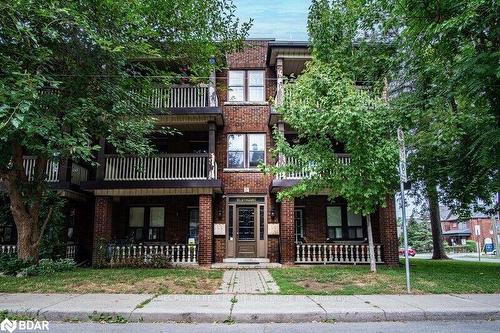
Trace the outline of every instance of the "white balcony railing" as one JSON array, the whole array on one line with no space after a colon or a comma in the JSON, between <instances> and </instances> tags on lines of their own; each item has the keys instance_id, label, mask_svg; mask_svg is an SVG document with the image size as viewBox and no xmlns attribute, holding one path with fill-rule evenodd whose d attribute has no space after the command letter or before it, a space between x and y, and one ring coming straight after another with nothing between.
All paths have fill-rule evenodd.
<instances>
[{"instance_id":1,"label":"white balcony railing","mask_svg":"<svg viewBox=\"0 0 500 333\"><path fill-rule=\"evenodd\" d=\"M16 245L0 245L0 254L12 254L17 252L17 248Z\"/></svg>"},{"instance_id":2,"label":"white balcony railing","mask_svg":"<svg viewBox=\"0 0 500 333\"><path fill-rule=\"evenodd\" d=\"M133 263L137 260L144 261L146 264L148 261L152 261L157 257L165 257L170 262L174 264L197 264L197 252L196 245L144 245L138 244L140 245L127 245L121 246L115 245L111 245L111 265L129 264Z\"/></svg>"},{"instance_id":3,"label":"white balcony railing","mask_svg":"<svg viewBox=\"0 0 500 333\"><path fill-rule=\"evenodd\" d=\"M190 180L217 179L217 167L214 154L167 154L151 157L128 157L113 155L108 155L105 159L105 175L104 180L111 181L166 180Z\"/></svg>"},{"instance_id":4,"label":"white balcony railing","mask_svg":"<svg viewBox=\"0 0 500 333\"><path fill-rule=\"evenodd\" d=\"M75 260L76 256L77 249L77 245L75 244L67 244L66 247L66 251L65 256L67 259L71 259ZM17 246L15 245L0 245L0 254L12 254L17 253Z\"/></svg>"},{"instance_id":5,"label":"white balcony railing","mask_svg":"<svg viewBox=\"0 0 500 333\"><path fill-rule=\"evenodd\" d=\"M215 89L211 85L203 84L194 86L190 85L183 85L159 86L152 88L151 94L147 98L150 105L154 108L193 108L214 107L218 105Z\"/></svg>"},{"instance_id":6,"label":"white balcony railing","mask_svg":"<svg viewBox=\"0 0 500 333\"><path fill-rule=\"evenodd\" d=\"M288 165L293 166L298 166L293 168L292 167L293 171L288 172L280 173L276 175L276 179L302 179L308 177L314 173L314 163L312 162L307 163L304 165L300 166L300 163L297 158L285 157L278 160L277 165L278 167L281 162L283 167ZM340 154L335 154L339 160L340 164L346 165L350 164L351 159L350 154Z\"/></svg>"},{"instance_id":7,"label":"white balcony railing","mask_svg":"<svg viewBox=\"0 0 500 333\"><path fill-rule=\"evenodd\" d=\"M367 244L346 244L324 243L304 243L302 244L296 244L296 252L295 263L302 263L314 264L319 263L324 264L337 263L361 263L361 264L370 262L370 258L368 246ZM375 245L375 258L376 262L381 263L382 259L381 253L382 247L381 245Z\"/></svg>"},{"instance_id":8,"label":"white balcony railing","mask_svg":"<svg viewBox=\"0 0 500 333\"><path fill-rule=\"evenodd\" d=\"M59 182L59 161L48 160L46 168L46 182ZM25 171L25 173L29 180L33 180L34 174L34 170L36 162L36 156L23 156L23 164Z\"/></svg>"}]
</instances>

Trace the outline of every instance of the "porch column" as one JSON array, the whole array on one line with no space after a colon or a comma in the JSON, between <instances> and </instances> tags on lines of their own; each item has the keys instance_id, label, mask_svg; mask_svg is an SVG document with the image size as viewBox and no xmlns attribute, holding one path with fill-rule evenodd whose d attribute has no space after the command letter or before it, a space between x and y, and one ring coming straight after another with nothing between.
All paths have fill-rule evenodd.
<instances>
[{"instance_id":1,"label":"porch column","mask_svg":"<svg viewBox=\"0 0 500 333\"><path fill-rule=\"evenodd\" d=\"M95 198L95 214L94 221L93 244L92 266L99 266L105 258L105 247L112 237L112 197L106 196L99 196Z\"/></svg>"},{"instance_id":2,"label":"porch column","mask_svg":"<svg viewBox=\"0 0 500 333\"><path fill-rule=\"evenodd\" d=\"M208 165L207 166L208 174L208 178L211 179L215 179L218 177L215 173L215 153L216 141L215 143L216 137L216 125L213 121L208 124L209 126L209 137L208 150L209 156L207 160Z\"/></svg>"},{"instance_id":3,"label":"porch column","mask_svg":"<svg viewBox=\"0 0 500 333\"><path fill-rule=\"evenodd\" d=\"M199 265L206 266L211 265L212 261L212 255L213 227L212 200L212 195L203 194L199 196L199 223L198 246L198 261Z\"/></svg>"},{"instance_id":4,"label":"porch column","mask_svg":"<svg viewBox=\"0 0 500 333\"><path fill-rule=\"evenodd\" d=\"M283 122L278 122L277 124L277 128L280 134L284 136L285 134L285 123ZM279 153L278 158L278 165L280 166L284 166L286 162L285 157L282 153Z\"/></svg>"},{"instance_id":5,"label":"porch column","mask_svg":"<svg viewBox=\"0 0 500 333\"><path fill-rule=\"evenodd\" d=\"M395 201L393 195L388 195L386 198L386 208L382 207L379 209L380 237L382 246L383 260L386 265L394 266L399 265L398 248L397 224L396 219Z\"/></svg>"},{"instance_id":6,"label":"porch column","mask_svg":"<svg viewBox=\"0 0 500 333\"><path fill-rule=\"evenodd\" d=\"M276 106L277 105L278 106L282 105L284 98L284 94L283 73L283 59L281 58L277 58L276 63L277 83Z\"/></svg>"},{"instance_id":7,"label":"porch column","mask_svg":"<svg viewBox=\"0 0 500 333\"><path fill-rule=\"evenodd\" d=\"M72 177L71 171L72 161L68 159L62 159L59 164L58 177L59 182L71 182L71 175Z\"/></svg>"},{"instance_id":8,"label":"porch column","mask_svg":"<svg viewBox=\"0 0 500 333\"><path fill-rule=\"evenodd\" d=\"M293 265L295 261L295 240L294 233L295 235L294 216L294 199L286 199L281 202L280 211L280 241L281 263L285 265Z\"/></svg>"}]
</instances>

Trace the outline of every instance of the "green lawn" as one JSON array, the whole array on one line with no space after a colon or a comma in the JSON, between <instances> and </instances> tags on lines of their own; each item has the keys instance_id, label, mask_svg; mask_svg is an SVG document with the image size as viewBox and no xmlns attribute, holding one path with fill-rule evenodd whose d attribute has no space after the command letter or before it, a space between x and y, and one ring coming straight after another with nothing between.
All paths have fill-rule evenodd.
<instances>
[{"instance_id":1,"label":"green lawn","mask_svg":"<svg viewBox=\"0 0 500 333\"><path fill-rule=\"evenodd\" d=\"M220 285L222 278L222 271L189 268L155 269L134 269L130 268L106 269L77 268L73 271L56 273L49 276L22 277L0 276L0 292L24 292L47 293L165 293L188 294L209 294L214 292Z\"/></svg>"},{"instance_id":2,"label":"green lawn","mask_svg":"<svg viewBox=\"0 0 500 333\"><path fill-rule=\"evenodd\" d=\"M296 267L270 270L272 275L276 280L283 294L351 295L356 294L397 294L406 292L404 265L394 268L379 266L377 275L370 273L368 266L340 266ZM413 293L500 293L500 264L470 262L451 260L439 261L411 259L411 284Z\"/></svg>"}]
</instances>

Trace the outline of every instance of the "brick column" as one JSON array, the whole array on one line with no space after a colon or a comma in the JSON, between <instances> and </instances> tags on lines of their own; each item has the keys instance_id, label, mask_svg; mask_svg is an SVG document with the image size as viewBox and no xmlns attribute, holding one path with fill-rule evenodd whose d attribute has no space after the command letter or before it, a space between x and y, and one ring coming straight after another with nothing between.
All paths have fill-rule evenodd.
<instances>
[{"instance_id":1,"label":"brick column","mask_svg":"<svg viewBox=\"0 0 500 333\"><path fill-rule=\"evenodd\" d=\"M103 247L107 241L110 241L112 237L112 198L103 196L103 197L98 196L95 200L95 216L94 221L93 244L93 250L92 263L94 266L98 266L102 264L103 257L105 250Z\"/></svg>"},{"instance_id":2,"label":"brick column","mask_svg":"<svg viewBox=\"0 0 500 333\"><path fill-rule=\"evenodd\" d=\"M395 266L399 264L398 249L399 245L397 233L397 225L396 218L395 201L393 195L388 195L386 199L386 208L381 207L379 210L380 236L382 247L383 259L386 265Z\"/></svg>"},{"instance_id":3,"label":"brick column","mask_svg":"<svg viewBox=\"0 0 500 333\"><path fill-rule=\"evenodd\" d=\"M286 199L281 202L280 211L280 241L281 263L285 265L293 265L295 260L295 245L294 206L294 200Z\"/></svg>"},{"instance_id":4,"label":"brick column","mask_svg":"<svg viewBox=\"0 0 500 333\"><path fill-rule=\"evenodd\" d=\"M211 265L212 261L213 235L213 224L212 201L212 196L204 194L199 196L199 224L198 247L198 261L199 265L207 266Z\"/></svg>"}]
</instances>

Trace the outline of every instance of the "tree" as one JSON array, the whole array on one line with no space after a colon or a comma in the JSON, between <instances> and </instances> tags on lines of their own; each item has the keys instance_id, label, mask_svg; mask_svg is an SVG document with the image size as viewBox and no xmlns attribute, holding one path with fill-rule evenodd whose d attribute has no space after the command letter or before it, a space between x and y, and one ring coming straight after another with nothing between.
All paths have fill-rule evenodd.
<instances>
[{"instance_id":1,"label":"tree","mask_svg":"<svg viewBox=\"0 0 500 333\"><path fill-rule=\"evenodd\" d=\"M347 4L336 2L330 5L328 1L313 1L309 17L309 28L311 39L313 60L308 64L304 72L292 83L286 85L287 92L283 103L278 109L287 123L298 132L299 143L291 146L277 130L275 134L276 147L273 154L292 158L297 163L286 165L282 163L270 168L272 173L297 172L306 169L308 176L294 186L279 193L278 199L304 196L322 191L328 191L330 199L341 197L346 199L349 209L366 216L369 229L371 225L370 214L374 213L378 207L385 204L387 196L395 189L397 182L397 149L396 136L388 106L381 96L382 78L378 77L379 82L374 82L376 68L372 67L365 77L353 61L364 67L363 59L353 55L357 49L366 47L370 42L367 38L356 42L354 38L359 28L357 20L360 8L354 3ZM350 164L345 164L336 155L338 143L343 143L346 152L351 155ZM365 82L368 76L371 80L370 89L361 89L359 82ZM378 50L379 46L375 44L374 49ZM376 270L372 262L372 270ZM371 258L375 258L372 251Z\"/></svg>"},{"instance_id":2,"label":"tree","mask_svg":"<svg viewBox=\"0 0 500 333\"><path fill-rule=\"evenodd\" d=\"M18 233L18 255L22 260L38 259L40 242L51 215L50 208L44 221L40 221L41 202L47 190L45 179L45 168L49 160L59 161L69 159L92 162L99 147L96 143L99 137L104 137L121 153L149 154L152 150L146 137L154 130L154 120L145 98L154 80L168 84L174 75L170 68L180 64L187 66L193 76L205 77L214 66L208 61L212 57L220 57L227 51L239 47L249 28L249 23L241 24L235 17L235 8L230 0L189 0L181 2L175 0L121 1L17 0L0 4L0 61L2 65L0 77L0 176L9 194L11 209ZM23 165L23 154L36 155L34 174L26 176Z\"/></svg>"},{"instance_id":3,"label":"tree","mask_svg":"<svg viewBox=\"0 0 500 333\"><path fill-rule=\"evenodd\" d=\"M409 151L409 171L415 193L424 193L429 204L433 244L433 259L447 258L443 246L438 203L444 203L456 213L465 216L481 202L487 206L491 203L492 193L498 191L498 162L496 151L500 141L500 133L498 129L498 87L500 83L498 56L500 43L497 26L499 6L494 2L483 0L468 1L429 1L416 3L412 1L376 1L373 6L386 13L380 23L392 37L397 51L393 56L392 76L397 82L392 104L407 132Z\"/></svg>"},{"instance_id":4,"label":"tree","mask_svg":"<svg viewBox=\"0 0 500 333\"><path fill-rule=\"evenodd\" d=\"M429 225L427 221L418 221L414 218L410 218L408 225L408 245L412 248L419 252L427 252L431 250L433 246L431 231Z\"/></svg>"}]
</instances>

